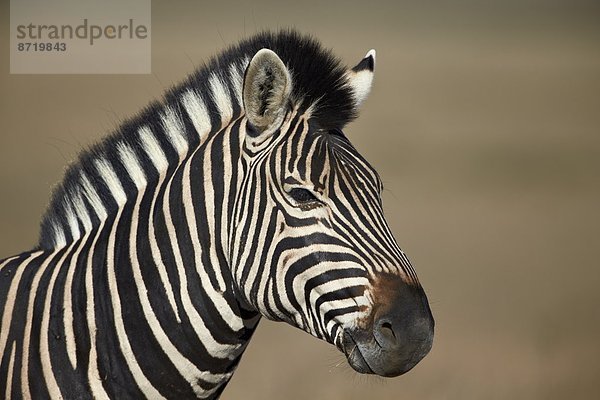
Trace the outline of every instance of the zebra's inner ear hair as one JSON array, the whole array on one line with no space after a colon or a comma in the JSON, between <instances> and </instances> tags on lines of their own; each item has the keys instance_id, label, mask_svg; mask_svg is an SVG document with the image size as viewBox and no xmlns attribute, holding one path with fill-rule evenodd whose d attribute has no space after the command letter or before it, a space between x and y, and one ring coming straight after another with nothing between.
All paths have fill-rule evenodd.
<instances>
[{"instance_id":1,"label":"zebra's inner ear hair","mask_svg":"<svg viewBox=\"0 0 600 400\"><path fill-rule=\"evenodd\" d=\"M374 73L376 57L376 52L372 48L358 64L347 72L348 81L354 96L355 107L358 108L369 94L372 84Z\"/></svg>"},{"instance_id":2,"label":"zebra's inner ear hair","mask_svg":"<svg viewBox=\"0 0 600 400\"><path fill-rule=\"evenodd\" d=\"M243 99L245 111L249 121L258 132L270 131L280 126L285 116L287 104L288 104L292 86L291 76L286 66L276 53L268 49L261 49L252 58L245 72L243 87Z\"/></svg>"}]
</instances>

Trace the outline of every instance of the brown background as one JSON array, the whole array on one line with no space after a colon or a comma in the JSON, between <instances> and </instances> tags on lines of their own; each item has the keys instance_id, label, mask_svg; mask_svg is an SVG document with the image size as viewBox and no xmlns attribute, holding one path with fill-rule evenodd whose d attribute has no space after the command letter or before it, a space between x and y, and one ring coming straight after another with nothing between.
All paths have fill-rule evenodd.
<instances>
[{"instance_id":1,"label":"brown background","mask_svg":"<svg viewBox=\"0 0 600 400\"><path fill-rule=\"evenodd\" d=\"M334 348L284 324L263 321L224 397L228 399L353 399L376 398L430 399L598 399L600 368L600 276L598 256L600 239L600 10L590 1L508 1L498 2L470 1L433 6L344 0L340 2L209 2L153 2L153 74L132 76L20 76L8 74L8 6L3 4L0 62L0 255L5 256L30 248L36 239L38 223L51 189L80 148L97 140L212 54L243 37L264 28L293 27L315 35L351 65L373 46L378 52L376 81L359 120L346 129L355 144L379 170L387 187L384 202L389 222L404 250L410 256L429 295L437 322L434 348L428 357L407 375L390 380L356 375Z\"/></svg>"}]
</instances>

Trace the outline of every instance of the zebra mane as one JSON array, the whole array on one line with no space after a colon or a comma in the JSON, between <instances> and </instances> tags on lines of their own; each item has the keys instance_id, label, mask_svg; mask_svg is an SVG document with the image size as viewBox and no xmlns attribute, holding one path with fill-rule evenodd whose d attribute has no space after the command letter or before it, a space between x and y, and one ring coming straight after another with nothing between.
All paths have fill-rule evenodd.
<instances>
[{"instance_id":1,"label":"zebra mane","mask_svg":"<svg viewBox=\"0 0 600 400\"><path fill-rule=\"evenodd\" d=\"M217 131L242 114L242 87L245 70L252 56L260 49L267 48L275 51L291 71L293 86L291 99L302 110L310 109L311 117L321 128L329 130L341 128L356 116L356 106L346 75L347 69L330 51L323 49L315 39L292 30L285 30L277 33L264 32L234 45L202 66L183 82L169 90L161 101L155 101L136 116L124 122L115 132L79 155L78 160L68 168L61 183L55 187L51 200L42 220L38 245L42 249L53 249L74 241L99 224L138 193L139 185L126 177L133 175L131 170L149 174L146 184L160 174L173 173L179 164L212 133ZM165 171L157 171L148 153L148 141L140 136L149 132L156 150L166 158ZM180 133L178 137L169 137L167 124ZM120 196L114 195L116 189Z\"/></svg>"}]
</instances>

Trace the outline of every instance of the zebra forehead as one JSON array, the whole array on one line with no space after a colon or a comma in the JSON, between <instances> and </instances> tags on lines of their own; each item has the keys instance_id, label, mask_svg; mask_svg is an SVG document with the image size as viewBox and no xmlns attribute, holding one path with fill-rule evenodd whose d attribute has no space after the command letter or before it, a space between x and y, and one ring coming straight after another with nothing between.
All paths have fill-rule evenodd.
<instances>
[{"instance_id":1,"label":"zebra forehead","mask_svg":"<svg viewBox=\"0 0 600 400\"><path fill-rule=\"evenodd\" d=\"M313 124L309 124L302 129L293 130L286 141L292 141L293 147L299 152L296 162L305 163L309 157L310 163L312 167L322 168L327 167L328 170L346 171L354 177L358 174L370 180L373 180L376 187L381 185L379 174L376 170L356 148L352 144L349 138L339 129L323 129ZM281 145L285 147L290 144L285 142Z\"/></svg>"}]
</instances>

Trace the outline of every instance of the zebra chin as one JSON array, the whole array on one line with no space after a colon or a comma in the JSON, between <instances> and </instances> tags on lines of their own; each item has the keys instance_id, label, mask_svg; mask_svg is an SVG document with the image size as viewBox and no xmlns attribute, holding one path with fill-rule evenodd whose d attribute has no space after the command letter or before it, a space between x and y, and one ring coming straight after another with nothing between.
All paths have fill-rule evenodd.
<instances>
[{"instance_id":1,"label":"zebra chin","mask_svg":"<svg viewBox=\"0 0 600 400\"><path fill-rule=\"evenodd\" d=\"M409 371L416 365L428 354L432 347L434 334L434 322L425 293L420 286L409 285L398 279L386 280L384 285L375 285L373 293L376 300L368 317L361 321L356 326L342 330L336 341L337 348L344 353L350 366L357 372L365 374L374 374L385 377L393 377L401 375Z\"/></svg>"}]
</instances>

